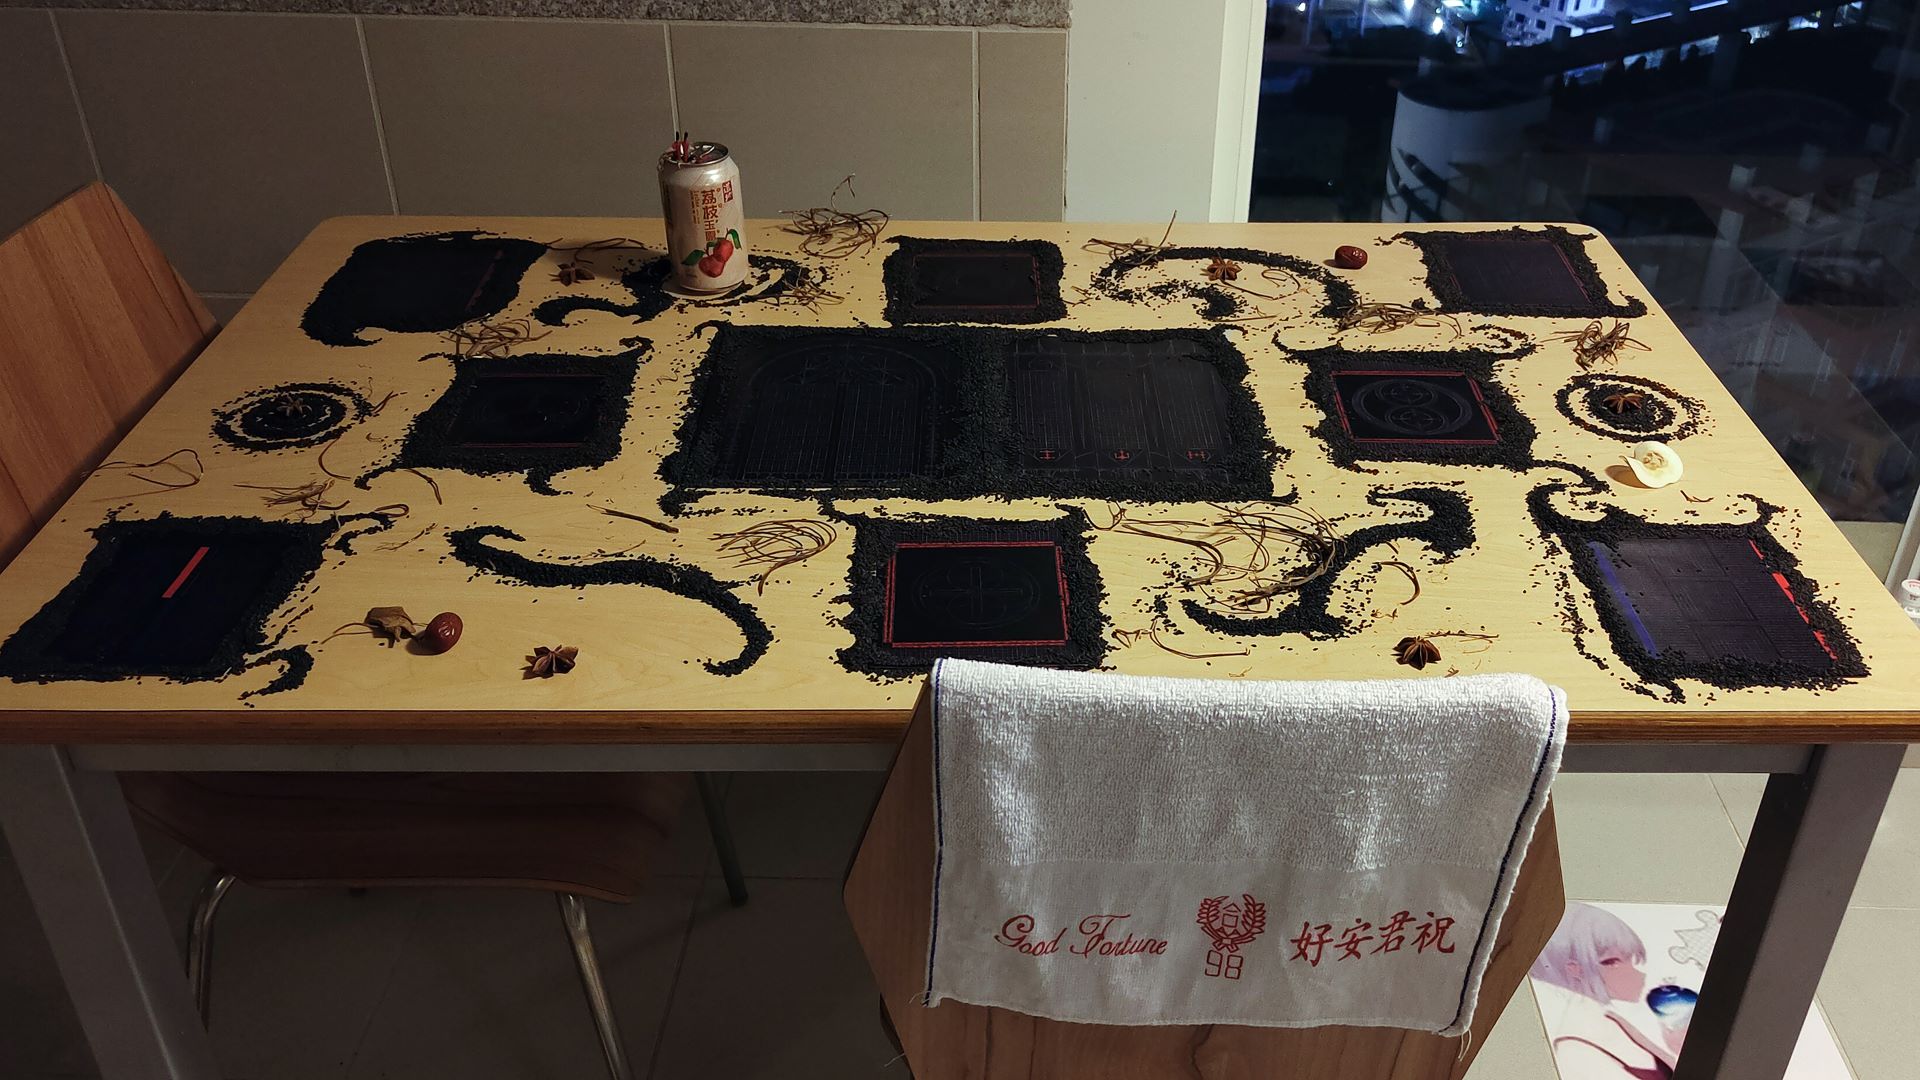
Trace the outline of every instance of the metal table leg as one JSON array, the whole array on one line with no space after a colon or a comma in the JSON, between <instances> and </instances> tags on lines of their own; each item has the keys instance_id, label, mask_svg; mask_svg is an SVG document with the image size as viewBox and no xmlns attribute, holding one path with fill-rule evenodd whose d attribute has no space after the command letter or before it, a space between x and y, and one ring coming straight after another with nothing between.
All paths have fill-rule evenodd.
<instances>
[{"instance_id":1,"label":"metal table leg","mask_svg":"<svg viewBox=\"0 0 1920 1080\"><path fill-rule=\"evenodd\" d=\"M1903 757L1903 745L1856 744L1818 747L1803 774L1774 774L1769 780L1728 905L1674 1080L1778 1080L1784 1075Z\"/></svg>"},{"instance_id":2,"label":"metal table leg","mask_svg":"<svg viewBox=\"0 0 1920 1080\"><path fill-rule=\"evenodd\" d=\"M105 1080L217 1080L219 1075L208 1035L201 1024L116 776L112 773L74 770L63 748L47 746L0 747L0 820L91 1046L96 1064Z\"/></svg>"}]
</instances>

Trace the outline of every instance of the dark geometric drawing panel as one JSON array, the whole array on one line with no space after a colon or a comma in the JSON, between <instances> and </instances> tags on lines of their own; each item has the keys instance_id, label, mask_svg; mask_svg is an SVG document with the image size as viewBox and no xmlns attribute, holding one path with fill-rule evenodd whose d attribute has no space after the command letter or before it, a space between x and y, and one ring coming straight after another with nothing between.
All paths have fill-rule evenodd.
<instances>
[{"instance_id":1,"label":"dark geometric drawing panel","mask_svg":"<svg viewBox=\"0 0 1920 1080\"><path fill-rule=\"evenodd\" d=\"M1592 301L1559 248L1543 238L1463 238L1447 244L1446 268L1470 307L1497 306L1575 309L1590 306Z\"/></svg>"},{"instance_id":2,"label":"dark geometric drawing panel","mask_svg":"<svg viewBox=\"0 0 1920 1080\"><path fill-rule=\"evenodd\" d=\"M1205 361L1196 343L1184 340L1071 340L1037 338L1015 342L1008 357L1014 426L1019 440L1019 467L1030 472L1100 479L1216 483L1229 479L1222 464L1233 440L1227 423L1232 404L1218 368Z\"/></svg>"},{"instance_id":3,"label":"dark geometric drawing panel","mask_svg":"<svg viewBox=\"0 0 1920 1080\"><path fill-rule=\"evenodd\" d=\"M1326 442L1333 461L1346 466L1359 461L1420 461L1442 464L1498 465L1518 469L1530 468L1535 429L1492 375L1497 362L1514 360L1525 353L1496 353L1473 349L1449 351L1347 351L1337 347L1296 353L1309 367L1304 389L1326 417L1313 431Z\"/></svg>"},{"instance_id":4,"label":"dark geometric drawing panel","mask_svg":"<svg viewBox=\"0 0 1920 1080\"><path fill-rule=\"evenodd\" d=\"M457 232L376 239L359 245L322 288L303 316L302 328L311 338L334 347L371 344L359 335L369 327L401 332L438 332L499 313L517 295L523 273L547 251L545 244L472 232Z\"/></svg>"},{"instance_id":5,"label":"dark geometric drawing panel","mask_svg":"<svg viewBox=\"0 0 1920 1080\"><path fill-rule=\"evenodd\" d=\"M1420 443L1450 445L1495 445L1499 442L1498 427L1485 403L1478 383L1462 371L1345 370L1333 372L1341 421L1356 443Z\"/></svg>"},{"instance_id":6,"label":"dark geometric drawing panel","mask_svg":"<svg viewBox=\"0 0 1920 1080\"><path fill-rule=\"evenodd\" d=\"M1750 540L1735 536L1685 538L1633 538L1586 542L1606 586L1601 598L1631 630L1645 652L1675 664L1701 664L1720 658L1732 658L1758 665L1787 665L1818 671L1831 670L1835 659L1796 601L1786 578L1770 570L1760 549Z\"/></svg>"},{"instance_id":7,"label":"dark geometric drawing panel","mask_svg":"<svg viewBox=\"0 0 1920 1080\"><path fill-rule=\"evenodd\" d=\"M1576 576L1591 598L1612 651L1643 683L1666 687L1676 701L1685 699L1678 680L1689 679L1728 689L1751 687L1832 687L1869 673L1858 646L1816 584L1800 571L1797 558L1772 536L1766 525L1780 509L1752 496L1741 496L1759 511L1756 520L1747 523L1690 525L1649 522L1617 507L1604 507L1599 519L1574 518L1556 508L1552 500L1570 486L1557 480L1532 489L1526 498L1529 513L1542 533L1564 547ZM1570 594L1564 612L1581 653L1605 667L1610 661L1579 643L1587 626ZM1605 490L1601 481L1588 476L1583 487L1590 491ZM1628 683L1629 688L1651 693L1646 686Z\"/></svg>"},{"instance_id":8,"label":"dark geometric drawing panel","mask_svg":"<svg viewBox=\"0 0 1920 1080\"><path fill-rule=\"evenodd\" d=\"M617 456L641 349L610 356L554 354L497 358L475 357L455 360L455 377L447 391L416 418L396 459L356 480L363 489L374 476L402 468L449 468L476 474L524 472L533 491L557 495L551 480L559 472L605 464Z\"/></svg>"},{"instance_id":9,"label":"dark geometric drawing panel","mask_svg":"<svg viewBox=\"0 0 1920 1080\"><path fill-rule=\"evenodd\" d=\"M931 342L893 343L861 339L850 335L826 335L814 338L772 343L744 380L722 455L720 477L739 484L815 485L880 483L937 472L944 445L952 436L959 358Z\"/></svg>"},{"instance_id":10,"label":"dark geometric drawing panel","mask_svg":"<svg viewBox=\"0 0 1920 1080\"><path fill-rule=\"evenodd\" d=\"M895 324L956 322L1032 323L1064 318L1065 308L1059 293L1063 259L1056 245L1041 241L996 241L950 240L902 237L882 267L887 293L887 318Z\"/></svg>"},{"instance_id":11,"label":"dark geometric drawing panel","mask_svg":"<svg viewBox=\"0 0 1920 1080\"><path fill-rule=\"evenodd\" d=\"M1217 331L1019 333L978 327L829 331L721 326L695 379L678 449L663 466L663 475L679 489L669 501L691 498L696 489L823 490L836 494L891 493L939 499L981 495L1083 497L1263 497L1271 494L1274 448L1244 382L1246 364Z\"/></svg>"},{"instance_id":12,"label":"dark geometric drawing panel","mask_svg":"<svg viewBox=\"0 0 1920 1080\"><path fill-rule=\"evenodd\" d=\"M604 377L588 373L558 374L542 372L478 372L472 376L471 386L452 418L450 440L460 448L506 448L539 449L578 447L592 434L600 414L600 391Z\"/></svg>"},{"instance_id":13,"label":"dark geometric drawing panel","mask_svg":"<svg viewBox=\"0 0 1920 1080\"><path fill-rule=\"evenodd\" d=\"M250 451L269 451L318 445L334 437L348 426L368 416L372 408L365 398L351 388L333 383L292 383L251 392L215 411L214 435L230 445Z\"/></svg>"},{"instance_id":14,"label":"dark geometric drawing panel","mask_svg":"<svg viewBox=\"0 0 1920 1080\"><path fill-rule=\"evenodd\" d=\"M1584 248L1584 238L1553 225L1538 229L1429 232L1411 232L1400 235L1421 250L1427 266L1427 285L1445 311L1525 316L1598 317L1604 316L1635 317L1645 314L1645 304L1636 298L1624 304L1609 303L1606 285Z\"/></svg>"},{"instance_id":15,"label":"dark geometric drawing panel","mask_svg":"<svg viewBox=\"0 0 1920 1080\"><path fill-rule=\"evenodd\" d=\"M928 670L935 658L953 656L1061 668L1097 667L1106 650L1099 607L1103 598L1098 572L1088 556L1086 515L1072 510L1062 517L1040 521L854 519L855 541L847 598L851 609L845 621L856 642L838 655L848 669L898 677Z\"/></svg>"},{"instance_id":16,"label":"dark geometric drawing panel","mask_svg":"<svg viewBox=\"0 0 1920 1080\"><path fill-rule=\"evenodd\" d=\"M1067 644L1068 591L1060 550L1052 541L900 543L888 567L883 642L897 648L956 648L1010 646L1058 646Z\"/></svg>"},{"instance_id":17,"label":"dark geometric drawing panel","mask_svg":"<svg viewBox=\"0 0 1920 1080\"><path fill-rule=\"evenodd\" d=\"M135 521L110 521L95 531L96 545L77 576L0 648L0 672L17 679L110 679L144 675L189 679L211 679L242 669L249 654L266 647L263 623L322 562L325 542L336 526L236 518L164 518Z\"/></svg>"}]
</instances>

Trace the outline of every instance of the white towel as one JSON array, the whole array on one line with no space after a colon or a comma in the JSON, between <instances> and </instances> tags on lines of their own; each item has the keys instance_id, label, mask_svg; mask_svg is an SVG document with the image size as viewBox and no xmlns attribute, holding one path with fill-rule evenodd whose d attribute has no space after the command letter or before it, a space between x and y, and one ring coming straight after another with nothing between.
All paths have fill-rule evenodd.
<instances>
[{"instance_id":1,"label":"white towel","mask_svg":"<svg viewBox=\"0 0 1920 1080\"><path fill-rule=\"evenodd\" d=\"M937 851L926 1003L951 999L1069 1021L1123 1025L1220 1023L1286 1027L1332 1024L1413 1028L1451 1036L1467 1031L1498 927L1562 753L1566 712L1563 692L1529 676L1500 675L1362 682L1262 682L1137 677L942 660L933 672L934 789Z\"/></svg>"}]
</instances>

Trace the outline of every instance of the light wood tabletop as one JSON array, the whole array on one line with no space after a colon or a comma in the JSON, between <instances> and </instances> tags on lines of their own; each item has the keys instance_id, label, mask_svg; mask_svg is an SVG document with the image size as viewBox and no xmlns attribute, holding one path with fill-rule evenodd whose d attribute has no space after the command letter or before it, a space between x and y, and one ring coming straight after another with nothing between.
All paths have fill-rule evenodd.
<instances>
[{"instance_id":1,"label":"light wood tabletop","mask_svg":"<svg viewBox=\"0 0 1920 1080\"><path fill-rule=\"evenodd\" d=\"M1249 387L1281 449L1273 487L1347 534L1374 524L1419 520L1423 510L1367 496L1419 484L1463 495L1473 516L1474 543L1453 557L1406 538L1357 554L1331 584L1351 632L1325 640L1211 632L1171 605L1167 649L1125 632L1144 629L1170 586L1168 565L1193 554L1164 540L1110 529L1107 499L836 499L839 513L1053 519L1065 504L1088 514L1109 636L1105 665L1122 672L1216 678L1435 678L1457 673L1529 671L1568 690L1572 741L1815 742L1920 740L1920 698L1911 681L1920 635L1669 319L1656 309L1629 320L1640 349L1621 350L1609 372L1652 380L1703 404L1702 430L1673 444L1686 461L1681 484L1648 490L1617 476L1627 445L1569 422L1554 397L1579 372L1572 343L1555 337L1587 319L1465 315L1384 331L1344 330L1318 313L1328 299L1321 275L1265 278L1252 266L1241 277L1255 320L1214 324L1178 295L1135 304L1083 290L1112 253L1082 247L1091 238L1158 241L1165 226L893 222L886 236L1047 239L1064 252L1067 319L1008 332L1226 327L1250 366ZM0 743L860 742L898 738L921 680L877 678L842 667L853 527L817 556L773 572L762 591L714 537L762 521L821 518L819 499L743 492L707 493L669 517L660 462L675 446L689 387L722 319L737 326L884 327L883 243L851 259L817 260L840 304L677 305L651 318L582 309L509 354L616 355L645 342L617 459L557 475L544 495L519 474L476 475L450 469L380 472L362 489L338 480L325 497L347 515L404 503L406 516L336 552L265 625L281 647L306 645L314 665L296 688L260 695L282 668L267 662L216 680L0 681ZM476 228L551 244L493 324L526 318L540 302L565 295L632 303L617 273L658 251L592 252L593 280L564 284L554 278L570 247L613 236L659 247L658 220L354 217L320 225L111 455L145 463L191 448L205 465L198 484L166 490L122 468L95 473L0 577L0 637L9 636L75 577L103 520L224 515L296 520L301 508L268 505L273 492L324 480L326 468L356 478L391 461L412 422L449 387L456 366L444 335L368 329L366 347L326 346L301 331L303 311L359 243L409 233ZM1868 674L1823 689L1649 684L1613 654L1591 596L1527 510L1530 491L1573 519L1611 508L1659 524L1753 523L1772 504L1764 529L1795 557L1816 593L1857 647ZM1529 468L1365 461L1343 468L1313 431L1327 416L1304 392L1306 349L1507 351L1524 336L1533 352L1496 363L1494 378L1536 430ZM529 588L450 557L450 532L499 525L523 539L490 538L496 549L585 566L627 553L699 567L725 581L774 633L772 646L743 672L720 676L702 665L742 654L742 631L713 607L647 585ZM1367 301L1433 304L1420 251L1379 224L1175 225L1169 243L1281 251L1323 265L1338 244L1360 244L1371 258L1362 270L1325 270ZM249 392L300 381L344 383L383 407L328 446L246 453L213 436L215 411ZM385 646L363 633L329 636L381 605L401 605L419 620L451 610L464 620L464 638L444 656ZM1597 235L1585 245L1615 299L1651 297ZM541 645L578 647L578 668L555 678L524 679L526 657ZM1394 660L1401 638L1453 631L1490 636L1434 638L1444 657L1419 672ZM1205 260L1165 260L1129 283L1204 282ZM751 250L794 257L797 238L763 220L750 228ZM1208 506L1131 506L1133 516L1203 516ZM1569 464L1603 478L1605 491L1581 493ZM677 533L601 512L602 506L668 523Z\"/></svg>"}]
</instances>

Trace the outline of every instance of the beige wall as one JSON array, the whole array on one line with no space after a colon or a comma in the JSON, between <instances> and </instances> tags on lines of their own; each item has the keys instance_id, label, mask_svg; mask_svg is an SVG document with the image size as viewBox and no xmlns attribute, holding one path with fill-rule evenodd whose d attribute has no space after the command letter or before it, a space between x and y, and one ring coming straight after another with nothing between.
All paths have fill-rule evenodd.
<instances>
[{"instance_id":1,"label":"beige wall","mask_svg":"<svg viewBox=\"0 0 1920 1080\"><path fill-rule=\"evenodd\" d=\"M858 207L877 206L903 218L1060 219L1065 195L1066 30L687 23L18 9L0 9L0 235L96 175L113 184L216 313L231 313L318 220L348 212L657 215L652 163L676 126L729 143L741 162L749 214L820 205L843 175L857 173Z\"/></svg>"}]
</instances>

